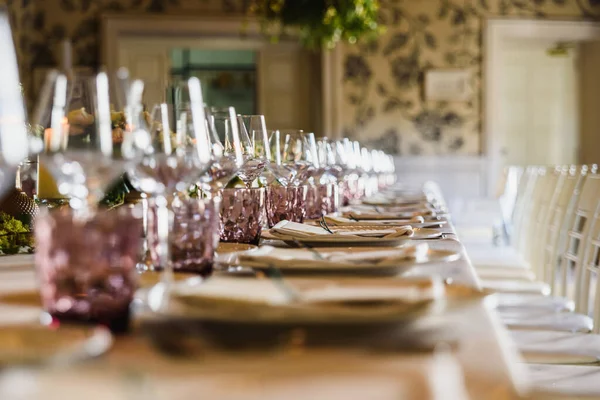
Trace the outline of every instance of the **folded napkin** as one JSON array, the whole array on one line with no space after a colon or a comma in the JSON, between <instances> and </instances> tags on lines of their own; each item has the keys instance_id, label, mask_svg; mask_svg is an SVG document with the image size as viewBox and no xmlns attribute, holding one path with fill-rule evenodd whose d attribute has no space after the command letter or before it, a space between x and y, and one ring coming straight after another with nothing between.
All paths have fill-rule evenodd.
<instances>
[{"instance_id":1,"label":"folded napkin","mask_svg":"<svg viewBox=\"0 0 600 400\"><path fill-rule=\"evenodd\" d=\"M336 229L332 233L323 228L311 225L297 223L285 220L280 222L271 229L271 232L291 237L300 239L320 237L331 236L349 236L366 237L393 238L405 236L412 236L413 232L412 227L408 226L403 226L391 227L385 230L379 229L351 230Z\"/></svg>"},{"instance_id":2,"label":"folded napkin","mask_svg":"<svg viewBox=\"0 0 600 400\"><path fill-rule=\"evenodd\" d=\"M389 205L404 204L409 205L422 203L427 201L427 197L422 194L400 196L392 194L388 195L377 194L375 195L363 200L363 204L382 205Z\"/></svg>"},{"instance_id":3,"label":"folded napkin","mask_svg":"<svg viewBox=\"0 0 600 400\"><path fill-rule=\"evenodd\" d=\"M421 224L425 222L423 217L419 216L408 219L402 220L397 219L391 220L371 220L359 221L341 216L332 215L328 215L324 217L326 222L330 225L339 226L354 226L358 225L368 227L378 227L387 228L388 226L409 225L416 224Z\"/></svg>"},{"instance_id":4,"label":"folded napkin","mask_svg":"<svg viewBox=\"0 0 600 400\"><path fill-rule=\"evenodd\" d=\"M396 219L401 220L405 220L407 219L411 221L415 218L415 222L424 221L423 215L432 215L431 213L411 212L395 213L397 212L379 212L355 211L351 211L345 214L350 218L357 220L391 220Z\"/></svg>"},{"instance_id":5,"label":"folded napkin","mask_svg":"<svg viewBox=\"0 0 600 400\"><path fill-rule=\"evenodd\" d=\"M382 250L363 250L351 251L329 250L320 249L319 253L322 258L319 258L315 253L305 249L297 249L277 248L270 246L263 246L259 248L239 253L236 260L241 264L246 263L265 265L271 265L282 268L288 265L299 266L317 266L327 264L349 263L378 265L385 264L390 264L409 259L417 260L427 256L428 252L428 246L425 242L415 246Z\"/></svg>"}]
</instances>

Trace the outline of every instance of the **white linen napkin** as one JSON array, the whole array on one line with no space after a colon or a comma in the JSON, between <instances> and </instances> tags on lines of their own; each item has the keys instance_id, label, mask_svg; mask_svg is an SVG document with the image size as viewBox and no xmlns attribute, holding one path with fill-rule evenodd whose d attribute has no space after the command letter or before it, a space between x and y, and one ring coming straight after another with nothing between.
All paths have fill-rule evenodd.
<instances>
[{"instance_id":1,"label":"white linen napkin","mask_svg":"<svg viewBox=\"0 0 600 400\"><path fill-rule=\"evenodd\" d=\"M382 229L346 230L335 230L334 233L329 232L323 228L311 225L296 223L285 220L280 222L271 229L271 232L300 239L305 238L313 238L319 236L348 236L367 237L390 238L395 238L405 236L412 236L413 232L412 228L408 225L404 226L390 227L390 229L380 230Z\"/></svg>"},{"instance_id":2,"label":"white linen napkin","mask_svg":"<svg viewBox=\"0 0 600 400\"><path fill-rule=\"evenodd\" d=\"M319 258L311 251L304 249L297 249L277 248L270 246L263 246L259 248L239 253L236 260L241 263L246 262L259 263L263 265L267 265L271 264L278 267L286 264L317 265L344 263L364 263L376 265L382 263L387 264L409 259L421 259L427 256L429 246L425 243L421 243L420 245L386 250L359 250L350 252L337 250L325 250L321 249L319 253L324 259Z\"/></svg>"},{"instance_id":3,"label":"white linen napkin","mask_svg":"<svg viewBox=\"0 0 600 400\"><path fill-rule=\"evenodd\" d=\"M424 223L424 218L421 216L413 217L409 219L399 220L401 219L385 220L372 220L358 221L348 218L341 216L332 215L328 215L324 217L326 222L330 225L339 226L350 226L354 225L383 227L390 226L407 225L411 225L415 223L420 224Z\"/></svg>"},{"instance_id":4,"label":"white linen napkin","mask_svg":"<svg viewBox=\"0 0 600 400\"><path fill-rule=\"evenodd\" d=\"M378 212L356 211L351 211L345 214L350 218L357 220L394 220L392 219L407 220L405 219L411 220L414 218L419 218L424 221L423 215L432 215L431 213L411 212Z\"/></svg>"}]
</instances>

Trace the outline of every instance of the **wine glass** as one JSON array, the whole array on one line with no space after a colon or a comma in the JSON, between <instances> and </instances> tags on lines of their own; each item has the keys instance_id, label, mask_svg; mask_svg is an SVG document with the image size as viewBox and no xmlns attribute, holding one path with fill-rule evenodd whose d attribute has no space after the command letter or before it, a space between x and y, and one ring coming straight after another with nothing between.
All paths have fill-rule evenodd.
<instances>
[{"instance_id":1,"label":"wine glass","mask_svg":"<svg viewBox=\"0 0 600 400\"><path fill-rule=\"evenodd\" d=\"M242 142L245 143L244 150L244 163L238 174L241 180L245 183L246 187L250 187L253 181L260 176L271 157L268 135L264 115L238 115L237 118Z\"/></svg>"},{"instance_id":2,"label":"wine glass","mask_svg":"<svg viewBox=\"0 0 600 400\"><path fill-rule=\"evenodd\" d=\"M190 100L189 107L170 106L165 103L160 104L154 108L150 131L150 140L141 144L144 154L140 161L129 168L128 172L132 184L139 190L153 195L156 206L156 213L158 233L158 253L161 265L164 269L162 276L164 294L168 294L167 289L172 279L169 233L171 229L173 218L171 207L175 192L188 190L190 186L198 181L202 175L206 173L214 161L211 151L211 145L207 130L200 81L193 76L186 82Z\"/></svg>"},{"instance_id":3,"label":"wine glass","mask_svg":"<svg viewBox=\"0 0 600 400\"><path fill-rule=\"evenodd\" d=\"M297 186L314 182L313 177L318 167L318 157L315 138L313 133L306 133L301 130L286 131L282 159L283 164L294 171L295 173L292 183Z\"/></svg>"},{"instance_id":4,"label":"wine glass","mask_svg":"<svg viewBox=\"0 0 600 400\"><path fill-rule=\"evenodd\" d=\"M240 138L236 114L233 107L220 108L214 107L210 107L205 110L206 114L207 128L211 140L211 144L214 160L207 174L201 179L200 185L208 188L213 193L224 187L244 164L242 145Z\"/></svg>"},{"instance_id":5,"label":"wine glass","mask_svg":"<svg viewBox=\"0 0 600 400\"><path fill-rule=\"evenodd\" d=\"M15 174L19 164L29 155L29 146L25 110L21 90L16 56L8 14L5 9L0 8L0 57L2 61L0 65L0 75L2 82L0 89L0 195L4 194L15 182Z\"/></svg>"},{"instance_id":6,"label":"wine glass","mask_svg":"<svg viewBox=\"0 0 600 400\"><path fill-rule=\"evenodd\" d=\"M318 161L322 172L318 182L322 184L337 183L338 179L341 175L341 169L336 164L335 156L332 145L327 138L322 138L317 141L317 147Z\"/></svg>"},{"instance_id":7,"label":"wine glass","mask_svg":"<svg viewBox=\"0 0 600 400\"><path fill-rule=\"evenodd\" d=\"M276 181L283 186L289 186L294 180L296 173L296 171L292 168L287 167L284 163L284 148L285 144L284 139L285 139L280 130L269 131L269 144L271 155L268 168L272 179L268 180L266 184L270 184L274 181Z\"/></svg>"},{"instance_id":8,"label":"wine glass","mask_svg":"<svg viewBox=\"0 0 600 400\"><path fill-rule=\"evenodd\" d=\"M69 203L79 217L84 218L94 215L99 202L104 196L109 186L131 164L136 162L142 155L138 145L148 141L148 133L141 120L143 84L140 80L133 82L129 95L132 103L131 110L138 110L139 119L127 121L114 121L110 106L109 79L105 72L90 76L75 75L70 81L65 75L54 72L49 75L39 100L36 113L39 123L44 129L44 150L40 155L40 162L47 166L52 176L56 181L60 194L70 198Z\"/></svg>"}]
</instances>

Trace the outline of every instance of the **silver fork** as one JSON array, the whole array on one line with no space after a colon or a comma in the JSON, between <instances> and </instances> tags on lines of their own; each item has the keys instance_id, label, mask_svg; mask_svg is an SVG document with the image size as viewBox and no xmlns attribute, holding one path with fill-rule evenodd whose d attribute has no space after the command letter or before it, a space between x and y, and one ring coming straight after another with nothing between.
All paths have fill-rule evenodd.
<instances>
[{"instance_id":1,"label":"silver fork","mask_svg":"<svg viewBox=\"0 0 600 400\"><path fill-rule=\"evenodd\" d=\"M301 248L307 249L309 251L319 259L325 261L328 259L326 257L311 246L307 244L301 242L296 239L293 239L293 243L297 246Z\"/></svg>"}]
</instances>

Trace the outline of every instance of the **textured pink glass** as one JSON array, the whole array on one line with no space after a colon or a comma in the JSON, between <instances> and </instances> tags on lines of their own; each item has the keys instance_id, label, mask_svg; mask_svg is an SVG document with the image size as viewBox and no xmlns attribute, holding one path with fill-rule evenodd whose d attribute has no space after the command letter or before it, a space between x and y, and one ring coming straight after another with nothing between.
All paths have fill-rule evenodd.
<instances>
[{"instance_id":1,"label":"textured pink glass","mask_svg":"<svg viewBox=\"0 0 600 400\"><path fill-rule=\"evenodd\" d=\"M174 217L172 229L169 234L171 262L174 271L197 273L206 277L212 273L215 250L219 240L219 219L220 199L203 199L184 197L176 197L172 203L172 209ZM159 247L156 219L156 210L153 206L149 211L148 220L148 244L153 263L159 269L163 268L159 264L159 255L157 251Z\"/></svg>"},{"instance_id":2,"label":"textured pink glass","mask_svg":"<svg viewBox=\"0 0 600 400\"><path fill-rule=\"evenodd\" d=\"M307 213L307 197L309 186L305 185L297 187L298 191L296 193L297 196L295 206L293 209L293 221L301 223L305 220Z\"/></svg>"},{"instance_id":3,"label":"textured pink glass","mask_svg":"<svg viewBox=\"0 0 600 400\"><path fill-rule=\"evenodd\" d=\"M57 209L40 216L36 221L36 249L35 260L38 271L43 308L57 320L79 321L106 325L115 332L124 332L128 329L131 302L137 287L137 277L136 264L139 260L142 231L142 220L125 206L114 210L99 213L89 220L83 221L76 219L70 209Z\"/></svg>"},{"instance_id":4,"label":"textured pink glass","mask_svg":"<svg viewBox=\"0 0 600 400\"><path fill-rule=\"evenodd\" d=\"M268 226L272 227L283 220L302 223L305 216L306 186L301 186L297 187L293 186L286 187L280 186L269 186L266 190L266 209Z\"/></svg>"},{"instance_id":5,"label":"textured pink glass","mask_svg":"<svg viewBox=\"0 0 600 400\"><path fill-rule=\"evenodd\" d=\"M337 212L339 208L338 189L337 184L332 183L320 185L310 186L308 190L307 201L307 218L312 219L317 219L329 213Z\"/></svg>"},{"instance_id":6,"label":"textured pink glass","mask_svg":"<svg viewBox=\"0 0 600 400\"><path fill-rule=\"evenodd\" d=\"M221 192L221 220L220 235L221 241L243 243L258 244L262 228L266 221L265 202L265 188L237 188L235 189L223 189Z\"/></svg>"}]
</instances>

